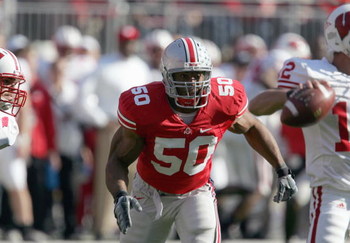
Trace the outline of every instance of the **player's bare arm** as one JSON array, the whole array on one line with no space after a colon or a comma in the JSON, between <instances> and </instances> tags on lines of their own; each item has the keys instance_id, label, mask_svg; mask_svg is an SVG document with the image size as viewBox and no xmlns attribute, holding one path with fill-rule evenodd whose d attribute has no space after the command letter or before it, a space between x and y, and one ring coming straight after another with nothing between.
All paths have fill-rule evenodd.
<instances>
[{"instance_id":1,"label":"player's bare arm","mask_svg":"<svg viewBox=\"0 0 350 243\"><path fill-rule=\"evenodd\" d=\"M127 191L128 183L128 169L129 165L135 161L139 155L143 147L143 142L142 138L132 131L121 126L116 132L112 140L111 145L110 152L106 168L106 183L107 187L114 199L114 213L120 230L124 235L132 225L130 210L134 208L140 212L142 209L138 201L134 198L128 195Z\"/></svg>"},{"instance_id":2,"label":"player's bare arm","mask_svg":"<svg viewBox=\"0 0 350 243\"><path fill-rule=\"evenodd\" d=\"M276 142L273 136L267 128L255 117L247 110L244 115L241 117L233 124L229 130L234 133L243 133L250 146L266 159L275 169L282 168L285 164Z\"/></svg>"},{"instance_id":3,"label":"player's bare arm","mask_svg":"<svg viewBox=\"0 0 350 243\"><path fill-rule=\"evenodd\" d=\"M128 166L136 160L140 153L143 147L143 139L136 134L132 131L124 127L120 127L116 132L112 140L111 145L110 152L106 168L106 184L109 191L114 196L120 191L127 191L128 182Z\"/></svg>"},{"instance_id":4,"label":"player's bare arm","mask_svg":"<svg viewBox=\"0 0 350 243\"><path fill-rule=\"evenodd\" d=\"M249 108L250 112L258 116L264 115L268 115L272 114L278 110L282 109L288 97L287 93L291 89L269 89L259 94L250 101ZM320 85L324 85L325 86L330 87L329 83L325 81L321 80L309 80L302 84L299 84L299 88L310 88L319 89Z\"/></svg>"},{"instance_id":5,"label":"player's bare arm","mask_svg":"<svg viewBox=\"0 0 350 243\"><path fill-rule=\"evenodd\" d=\"M241 117L231 126L230 131L236 133L243 133L247 141L254 150L255 150L262 156L274 167L276 172L278 176L278 187L277 192L273 200L278 203L282 201L286 201L290 199L298 190L294 180L293 179L291 172L285 163L279 149L276 141L273 136L267 128L255 117L247 110L242 117Z\"/></svg>"},{"instance_id":6,"label":"player's bare arm","mask_svg":"<svg viewBox=\"0 0 350 243\"><path fill-rule=\"evenodd\" d=\"M250 112L257 116L264 115L268 115L272 114L278 110L282 108L287 99L287 98L286 94L288 90L286 89L269 89L259 94L250 101L249 108Z\"/></svg>"}]
</instances>

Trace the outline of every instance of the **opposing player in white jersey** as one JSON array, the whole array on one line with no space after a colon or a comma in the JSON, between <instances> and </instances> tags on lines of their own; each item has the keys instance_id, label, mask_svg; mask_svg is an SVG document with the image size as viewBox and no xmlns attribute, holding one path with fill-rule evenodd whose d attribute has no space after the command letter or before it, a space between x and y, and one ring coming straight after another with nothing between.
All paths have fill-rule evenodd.
<instances>
[{"instance_id":1,"label":"opposing player in white jersey","mask_svg":"<svg viewBox=\"0 0 350 243\"><path fill-rule=\"evenodd\" d=\"M158 243L165 242L174 222L181 242L220 242L220 229L217 214L214 187L210 179L210 173L212 165L212 156L218 143L226 130L237 133L243 133L250 145L268 160L278 173L279 189L274 201L278 202L288 200L297 192L297 188L288 168L285 164L273 137L263 124L246 110L248 102L243 86L237 81L226 78L211 78L211 60L204 46L192 38L179 38L168 45L162 56L162 66L163 82L155 82L126 90L120 97L118 115L121 126L115 134L112 143L106 171L106 184L115 201L114 211L121 234L120 241L138 243L147 242ZM134 179L132 197L127 194L128 178L128 166L138 158L137 173Z\"/></svg>"},{"instance_id":2,"label":"opposing player in white jersey","mask_svg":"<svg viewBox=\"0 0 350 243\"><path fill-rule=\"evenodd\" d=\"M20 85L24 83L25 81L23 74L22 74L20 66L16 56L8 50L0 48L0 112L1 125L0 134L0 150L8 146L13 145L17 137L19 130L15 117L18 113L20 109L24 104L26 100L27 95L25 91L20 89Z\"/></svg>"},{"instance_id":3,"label":"opposing player in white jersey","mask_svg":"<svg viewBox=\"0 0 350 243\"><path fill-rule=\"evenodd\" d=\"M268 90L258 95L251 101L250 108L251 112L257 115L263 115L270 114L282 107L291 88L306 87L316 88L321 83L332 86L336 93L336 99L332 109L326 117L315 125L303 128L306 146L306 171L309 177L312 190L312 199L310 203L310 225L308 242L313 243L319 242L338 243L344 242L346 231L350 221L350 145L349 134L350 76L350 3L340 6L329 15L325 24L325 35L330 54L321 60L309 60L294 58L285 61L284 66L279 73L278 89Z\"/></svg>"}]
</instances>

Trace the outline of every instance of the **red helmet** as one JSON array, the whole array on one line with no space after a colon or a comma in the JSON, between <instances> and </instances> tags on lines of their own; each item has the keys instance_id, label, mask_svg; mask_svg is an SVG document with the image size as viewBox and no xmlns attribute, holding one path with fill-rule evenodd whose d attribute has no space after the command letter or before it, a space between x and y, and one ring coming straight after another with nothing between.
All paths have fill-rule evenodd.
<instances>
[{"instance_id":1,"label":"red helmet","mask_svg":"<svg viewBox=\"0 0 350 243\"><path fill-rule=\"evenodd\" d=\"M25 79L22 73L19 62L14 54L8 50L0 48L0 111L13 116L15 116L19 113L20 108L24 106L27 96L26 91L20 89L20 85L24 83Z\"/></svg>"}]
</instances>

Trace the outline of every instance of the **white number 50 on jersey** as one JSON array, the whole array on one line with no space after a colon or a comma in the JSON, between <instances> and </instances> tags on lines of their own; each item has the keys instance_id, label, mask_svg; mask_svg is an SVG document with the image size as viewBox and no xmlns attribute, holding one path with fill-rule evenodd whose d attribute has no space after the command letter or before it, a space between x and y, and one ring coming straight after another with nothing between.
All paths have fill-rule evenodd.
<instances>
[{"instance_id":1,"label":"white number 50 on jersey","mask_svg":"<svg viewBox=\"0 0 350 243\"><path fill-rule=\"evenodd\" d=\"M219 95L222 96L233 96L234 94L234 87L232 86L233 82L233 80L232 79L224 78L217 78L218 87Z\"/></svg>"},{"instance_id":2,"label":"white number 50 on jersey","mask_svg":"<svg viewBox=\"0 0 350 243\"><path fill-rule=\"evenodd\" d=\"M142 87L136 87L131 89L131 93L135 95L134 97L134 101L136 105L140 106L141 105L145 105L150 103L150 98L148 94L147 95L148 91L147 88L144 86L140 86Z\"/></svg>"},{"instance_id":3,"label":"white number 50 on jersey","mask_svg":"<svg viewBox=\"0 0 350 243\"><path fill-rule=\"evenodd\" d=\"M182 171L191 176L200 172L204 170L208 161L214 152L216 144L217 144L218 138L214 136L199 136L190 142L186 161ZM157 137L155 140L154 153L155 157L160 161L167 164L171 164L168 166L163 166L156 162L152 161L151 162L157 171L162 174L168 175L172 175L180 171L182 162L177 156L164 154L164 149L169 148L185 148L186 138L163 138ZM204 159L202 163L196 164L197 160L200 146L207 146L206 155L202 156Z\"/></svg>"}]
</instances>

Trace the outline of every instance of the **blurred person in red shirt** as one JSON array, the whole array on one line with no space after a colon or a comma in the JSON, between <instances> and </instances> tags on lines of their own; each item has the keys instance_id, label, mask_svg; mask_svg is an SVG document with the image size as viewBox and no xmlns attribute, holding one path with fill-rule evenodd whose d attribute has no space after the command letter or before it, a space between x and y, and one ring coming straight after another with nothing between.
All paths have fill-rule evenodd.
<instances>
[{"instance_id":1,"label":"blurred person in red shirt","mask_svg":"<svg viewBox=\"0 0 350 243\"><path fill-rule=\"evenodd\" d=\"M56 149L56 137L55 122L52 109L52 100L50 95L43 83L38 79L34 79L32 82L30 91L33 111L35 121L32 132L31 161L28 171L28 182L33 201L34 221L34 227L39 230L49 233L54 229L52 214L53 199L52 197L53 190L58 188L58 171L60 167L60 159Z\"/></svg>"}]
</instances>

